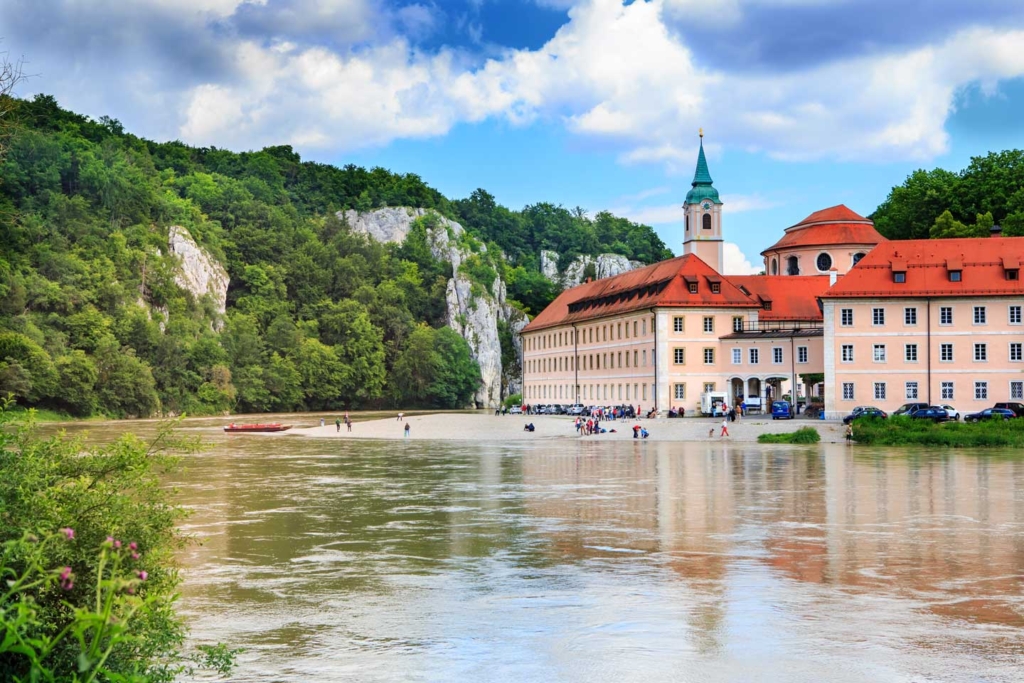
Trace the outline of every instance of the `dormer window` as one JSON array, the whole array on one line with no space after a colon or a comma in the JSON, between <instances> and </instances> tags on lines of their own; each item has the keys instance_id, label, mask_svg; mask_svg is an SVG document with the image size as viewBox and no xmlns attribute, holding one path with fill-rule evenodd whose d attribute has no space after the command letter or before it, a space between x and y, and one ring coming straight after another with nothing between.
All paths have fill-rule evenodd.
<instances>
[{"instance_id":1,"label":"dormer window","mask_svg":"<svg viewBox=\"0 0 1024 683\"><path fill-rule=\"evenodd\" d=\"M771 311L772 309L772 302L770 301L763 301L763 310L767 311Z\"/></svg>"},{"instance_id":2,"label":"dormer window","mask_svg":"<svg viewBox=\"0 0 1024 683\"><path fill-rule=\"evenodd\" d=\"M949 282L962 282L962 270L949 270Z\"/></svg>"},{"instance_id":3,"label":"dormer window","mask_svg":"<svg viewBox=\"0 0 1024 683\"><path fill-rule=\"evenodd\" d=\"M714 294L719 294L720 292L720 283L711 283L711 292Z\"/></svg>"},{"instance_id":4,"label":"dormer window","mask_svg":"<svg viewBox=\"0 0 1024 683\"><path fill-rule=\"evenodd\" d=\"M692 294L696 294L698 291L698 285L696 282L693 282L689 283L689 292Z\"/></svg>"},{"instance_id":5,"label":"dormer window","mask_svg":"<svg viewBox=\"0 0 1024 683\"><path fill-rule=\"evenodd\" d=\"M1010 269L1006 269L1005 274L1006 280L1011 281L1015 281L1019 280L1019 269L1014 268Z\"/></svg>"},{"instance_id":6,"label":"dormer window","mask_svg":"<svg viewBox=\"0 0 1024 683\"><path fill-rule=\"evenodd\" d=\"M906 272L902 271L893 272L893 281L896 283L906 283Z\"/></svg>"}]
</instances>

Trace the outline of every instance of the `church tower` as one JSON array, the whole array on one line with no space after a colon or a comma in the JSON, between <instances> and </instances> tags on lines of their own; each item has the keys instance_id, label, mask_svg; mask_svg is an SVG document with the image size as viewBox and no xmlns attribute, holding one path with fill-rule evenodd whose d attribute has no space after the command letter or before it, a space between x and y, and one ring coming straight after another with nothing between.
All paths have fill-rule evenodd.
<instances>
[{"instance_id":1,"label":"church tower","mask_svg":"<svg viewBox=\"0 0 1024 683\"><path fill-rule=\"evenodd\" d=\"M703 148L703 132L701 128L700 133L701 141L696 170L691 189L687 194L683 206L685 214L683 253L696 255L721 274L723 270L723 243L721 221L722 202L710 176Z\"/></svg>"}]
</instances>

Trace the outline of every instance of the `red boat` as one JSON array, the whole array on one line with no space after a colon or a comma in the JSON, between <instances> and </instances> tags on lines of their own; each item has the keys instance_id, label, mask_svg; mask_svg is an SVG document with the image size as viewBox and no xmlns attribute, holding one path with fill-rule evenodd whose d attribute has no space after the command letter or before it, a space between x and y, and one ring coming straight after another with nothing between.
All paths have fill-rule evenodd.
<instances>
[{"instance_id":1,"label":"red boat","mask_svg":"<svg viewBox=\"0 0 1024 683\"><path fill-rule=\"evenodd\" d=\"M280 432L290 429L292 425L284 425L280 423L262 423L237 425L233 423L223 428L226 433L246 433L269 432Z\"/></svg>"}]
</instances>

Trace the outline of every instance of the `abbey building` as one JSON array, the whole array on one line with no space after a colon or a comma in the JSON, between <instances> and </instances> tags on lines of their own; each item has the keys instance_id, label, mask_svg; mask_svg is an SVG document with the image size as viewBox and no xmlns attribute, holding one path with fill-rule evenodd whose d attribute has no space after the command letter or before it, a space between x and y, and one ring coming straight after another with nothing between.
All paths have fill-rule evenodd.
<instances>
[{"instance_id":1,"label":"abbey building","mask_svg":"<svg viewBox=\"0 0 1024 683\"><path fill-rule=\"evenodd\" d=\"M777 242L763 251L765 275L723 275L723 204L713 183L701 144L694 178L684 203L683 255L610 278L587 282L563 292L523 330L524 403L639 404L643 410L685 409L687 414L699 413L704 394L720 397L729 404L760 405L785 395L820 395L830 419L849 413L856 405L875 405L889 412L909 400L954 405L963 413L991 406L995 401L1024 400L1024 358L1021 316L1024 294L1018 270L1024 255L1024 238L888 241L875 230L871 221L841 205L818 211L785 230Z\"/></svg>"}]
</instances>

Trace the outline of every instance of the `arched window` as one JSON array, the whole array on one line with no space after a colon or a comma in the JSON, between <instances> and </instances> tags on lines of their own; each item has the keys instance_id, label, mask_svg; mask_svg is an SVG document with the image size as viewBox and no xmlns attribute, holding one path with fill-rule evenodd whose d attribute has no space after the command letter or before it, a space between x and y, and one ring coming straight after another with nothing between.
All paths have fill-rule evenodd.
<instances>
[{"instance_id":1,"label":"arched window","mask_svg":"<svg viewBox=\"0 0 1024 683\"><path fill-rule=\"evenodd\" d=\"M778 275L778 259L773 257L771 261L771 275Z\"/></svg>"},{"instance_id":2,"label":"arched window","mask_svg":"<svg viewBox=\"0 0 1024 683\"><path fill-rule=\"evenodd\" d=\"M689 232L689 214L688 212L685 216L685 232Z\"/></svg>"},{"instance_id":3,"label":"arched window","mask_svg":"<svg viewBox=\"0 0 1024 683\"><path fill-rule=\"evenodd\" d=\"M867 254L860 252L862 253L858 253L854 254L853 259L853 265L855 265Z\"/></svg>"},{"instance_id":4,"label":"arched window","mask_svg":"<svg viewBox=\"0 0 1024 683\"><path fill-rule=\"evenodd\" d=\"M817 256L816 263L817 269L822 272L827 271L832 267L832 260L831 256L827 253L822 253Z\"/></svg>"},{"instance_id":5,"label":"arched window","mask_svg":"<svg viewBox=\"0 0 1024 683\"><path fill-rule=\"evenodd\" d=\"M705 230L712 230L712 221L710 213L705 213L702 217L702 228Z\"/></svg>"},{"instance_id":6,"label":"arched window","mask_svg":"<svg viewBox=\"0 0 1024 683\"><path fill-rule=\"evenodd\" d=\"M787 275L799 275L799 271L798 258L795 256L790 256L787 260Z\"/></svg>"}]
</instances>

